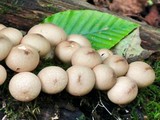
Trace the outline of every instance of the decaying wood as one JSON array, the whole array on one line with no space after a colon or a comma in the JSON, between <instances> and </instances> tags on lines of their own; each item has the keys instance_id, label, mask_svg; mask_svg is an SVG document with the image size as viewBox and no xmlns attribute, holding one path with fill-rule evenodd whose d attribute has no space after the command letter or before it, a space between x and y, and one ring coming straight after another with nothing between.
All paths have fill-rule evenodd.
<instances>
[{"instance_id":1,"label":"decaying wood","mask_svg":"<svg viewBox=\"0 0 160 120\"><path fill-rule=\"evenodd\" d=\"M46 17L52 14L56 13L60 11L64 11L70 9L94 9L94 7L88 3L89 4L83 4L87 2L75 0L71 1L63 0L1 0L0 3L0 22L8 26L13 26L23 30L27 30L28 29L35 24L39 23L40 22Z\"/></svg>"},{"instance_id":2,"label":"decaying wood","mask_svg":"<svg viewBox=\"0 0 160 120\"><path fill-rule=\"evenodd\" d=\"M2 23L6 25L6 26L10 26L15 27L22 30L27 30L34 25L40 22L46 17L50 15L58 12L67 10L72 9L88 9L97 10L105 12L116 15L123 18L133 22L135 22L141 25L140 30L140 35L143 41L142 44L143 47L148 49L150 50L154 50L159 51L160 49L160 29L157 29L146 24L138 22L134 20L127 17L123 17L107 10L108 9L104 9L98 8L86 2L84 1L86 0L52 0L0 0L0 23Z\"/></svg>"}]
</instances>

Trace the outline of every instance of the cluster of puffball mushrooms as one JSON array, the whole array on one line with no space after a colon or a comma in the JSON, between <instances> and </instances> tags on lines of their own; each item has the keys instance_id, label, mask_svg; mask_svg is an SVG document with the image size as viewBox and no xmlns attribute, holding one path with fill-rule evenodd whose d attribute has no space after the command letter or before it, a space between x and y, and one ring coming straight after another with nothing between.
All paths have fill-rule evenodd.
<instances>
[{"instance_id":1,"label":"cluster of puffball mushrooms","mask_svg":"<svg viewBox=\"0 0 160 120\"><path fill-rule=\"evenodd\" d=\"M84 36L75 34L69 35L67 36L64 30L56 25L47 23L44 23L33 26L26 35L22 35L21 31L11 27L7 27L1 24L0 25L0 61L4 60L7 67L16 73L9 81L9 92L16 100L26 102L30 101L34 99L38 96L41 91L48 94L55 94L59 93L65 89L68 93L74 96L83 96L89 93L93 89L97 89L105 92L111 102L115 103L120 105L129 103L135 99L138 93L138 89L141 88L146 87L154 82L155 78L155 74L151 66L144 62L140 61L136 61L129 64L125 58L121 56L113 54L109 49L103 48L96 51L96 50L91 47L91 43ZM49 58L54 59L54 55L61 61L65 63L69 63L72 65L66 70L58 66L48 66L41 69L39 73L36 76L32 71L39 65L40 59ZM7 77L7 73L5 68L0 64L0 86L4 83Z\"/></svg>"}]
</instances>

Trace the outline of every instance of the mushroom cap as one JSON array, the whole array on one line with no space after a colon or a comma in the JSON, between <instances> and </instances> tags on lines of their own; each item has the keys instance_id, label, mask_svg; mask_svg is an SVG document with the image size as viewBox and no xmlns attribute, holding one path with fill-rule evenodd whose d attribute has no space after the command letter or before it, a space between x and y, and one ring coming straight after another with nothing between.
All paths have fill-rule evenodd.
<instances>
[{"instance_id":1,"label":"mushroom cap","mask_svg":"<svg viewBox=\"0 0 160 120\"><path fill-rule=\"evenodd\" d=\"M89 40L85 37L81 35L77 34L72 34L67 37L67 41L72 41L76 42L82 47L91 47L91 44Z\"/></svg>"},{"instance_id":2,"label":"mushroom cap","mask_svg":"<svg viewBox=\"0 0 160 120\"><path fill-rule=\"evenodd\" d=\"M2 85L5 81L7 77L7 72L5 68L1 65L0 66L0 85Z\"/></svg>"},{"instance_id":3,"label":"mushroom cap","mask_svg":"<svg viewBox=\"0 0 160 120\"><path fill-rule=\"evenodd\" d=\"M19 44L22 38L23 37L22 32L15 28L9 27L5 28L0 31L0 34L2 34L8 37L11 42L12 42L14 46Z\"/></svg>"},{"instance_id":4,"label":"mushroom cap","mask_svg":"<svg viewBox=\"0 0 160 120\"><path fill-rule=\"evenodd\" d=\"M102 61L103 61L108 57L114 54L113 53L111 50L104 48L102 49L97 50L97 51L100 55L102 59Z\"/></svg>"},{"instance_id":5,"label":"mushroom cap","mask_svg":"<svg viewBox=\"0 0 160 120\"><path fill-rule=\"evenodd\" d=\"M5 27L6 29L6 26L2 24L0 24L0 30L4 29Z\"/></svg>"},{"instance_id":6,"label":"mushroom cap","mask_svg":"<svg viewBox=\"0 0 160 120\"><path fill-rule=\"evenodd\" d=\"M42 24L38 24L32 27L28 32L28 34L34 33L41 34L43 36L50 42L51 46L52 46L54 47L62 41L63 41L67 39L67 36L64 30L61 28L53 24L48 23L44 23Z\"/></svg>"},{"instance_id":7,"label":"mushroom cap","mask_svg":"<svg viewBox=\"0 0 160 120\"><path fill-rule=\"evenodd\" d=\"M93 88L95 84L95 75L92 69L88 67L83 66L79 66L75 65L76 66L71 66L71 67L67 69L67 71L69 79L66 89L71 95L78 96L82 96L88 94Z\"/></svg>"},{"instance_id":8,"label":"mushroom cap","mask_svg":"<svg viewBox=\"0 0 160 120\"><path fill-rule=\"evenodd\" d=\"M41 83L38 77L34 74L30 72L22 72L17 74L12 77L9 83L9 89L10 93L15 99L20 101L27 102L32 100L36 98L39 94L41 90Z\"/></svg>"},{"instance_id":9,"label":"mushroom cap","mask_svg":"<svg viewBox=\"0 0 160 120\"><path fill-rule=\"evenodd\" d=\"M73 53L71 60L72 65L79 65L86 66L92 68L96 66L97 65L102 63L102 60L100 56L97 52L97 51L92 48L88 47L83 47L81 48L80 48Z\"/></svg>"},{"instance_id":10,"label":"mushroom cap","mask_svg":"<svg viewBox=\"0 0 160 120\"><path fill-rule=\"evenodd\" d=\"M71 61L72 56L75 51L79 48L80 48L80 45L77 43L73 41L63 41L57 45L55 49L55 53L58 58L62 61L66 63L70 63Z\"/></svg>"},{"instance_id":11,"label":"mushroom cap","mask_svg":"<svg viewBox=\"0 0 160 120\"><path fill-rule=\"evenodd\" d=\"M121 104L119 105L127 104L134 100L136 97L138 93L138 88L136 82L135 82L131 79L128 77L123 77L125 76L117 78L117 82L116 83L107 93L109 100L116 104Z\"/></svg>"},{"instance_id":12,"label":"mushroom cap","mask_svg":"<svg viewBox=\"0 0 160 120\"><path fill-rule=\"evenodd\" d=\"M12 48L13 44L12 43L9 39L9 38L4 35L0 34L0 61L4 60L7 56Z\"/></svg>"},{"instance_id":13,"label":"mushroom cap","mask_svg":"<svg viewBox=\"0 0 160 120\"><path fill-rule=\"evenodd\" d=\"M10 52L5 61L7 66L14 71L19 72L24 72L31 71L35 69L39 63L39 58L40 60L38 52L33 48L29 46L24 44L20 44L20 45L13 47Z\"/></svg>"},{"instance_id":14,"label":"mushroom cap","mask_svg":"<svg viewBox=\"0 0 160 120\"><path fill-rule=\"evenodd\" d=\"M117 55L112 55L108 57L103 61L103 63L108 65L113 69L117 76L117 77L125 75L128 70L129 66L127 61L124 57Z\"/></svg>"},{"instance_id":15,"label":"mushroom cap","mask_svg":"<svg viewBox=\"0 0 160 120\"><path fill-rule=\"evenodd\" d=\"M42 91L49 94L55 94L60 92L64 90L68 82L68 77L67 72L60 67L56 66L49 66L44 68L38 73L38 77L40 78L42 86Z\"/></svg>"},{"instance_id":16,"label":"mushroom cap","mask_svg":"<svg viewBox=\"0 0 160 120\"><path fill-rule=\"evenodd\" d=\"M144 62L140 61L135 61L137 62L133 62L129 64L129 68L127 73L126 76L127 76L134 80L137 84L139 88L141 88L146 87L150 85L154 82L155 78L155 73L151 66Z\"/></svg>"},{"instance_id":17,"label":"mushroom cap","mask_svg":"<svg viewBox=\"0 0 160 120\"><path fill-rule=\"evenodd\" d=\"M30 46L37 50L41 57L47 55L51 49L51 46L49 42L46 38L39 34L28 34L24 36L21 41L22 44L25 44Z\"/></svg>"},{"instance_id":18,"label":"mushroom cap","mask_svg":"<svg viewBox=\"0 0 160 120\"><path fill-rule=\"evenodd\" d=\"M54 57L55 52L55 48L51 48L49 52L42 58L45 59L53 59Z\"/></svg>"},{"instance_id":19,"label":"mushroom cap","mask_svg":"<svg viewBox=\"0 0 160 120\"><path fill-rule=\"evenodd\" d=\"M104 64L100 64L96 66L93 68L94 74L95 72L96 79L95 88L101 90L109 90L112 86L113 88L113 86L116 82L116 75L113 70L113 69L108 66L109 65Z\"/></svg>"}]
</instances>

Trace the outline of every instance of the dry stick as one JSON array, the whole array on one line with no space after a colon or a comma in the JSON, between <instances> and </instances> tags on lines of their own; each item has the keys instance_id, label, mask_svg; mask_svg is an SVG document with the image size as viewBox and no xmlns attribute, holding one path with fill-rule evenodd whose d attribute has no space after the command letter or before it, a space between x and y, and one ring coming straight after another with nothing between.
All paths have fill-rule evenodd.
<instances>
[{"instance_id":1,"label":"dry stick","mask_svg":"<svg viewBox=\"0 0 160 120\"><path fill-rule=\"evenodd\" d=\"M100 92L98 92L99 98L99 100L97 104L92 111L92 120L95 120L93 114L98 107L102 107L103 108L112 116L117 120L122 120L120 117L113 115L103 103L102 101Z\"/></svg>"}]
</instances>

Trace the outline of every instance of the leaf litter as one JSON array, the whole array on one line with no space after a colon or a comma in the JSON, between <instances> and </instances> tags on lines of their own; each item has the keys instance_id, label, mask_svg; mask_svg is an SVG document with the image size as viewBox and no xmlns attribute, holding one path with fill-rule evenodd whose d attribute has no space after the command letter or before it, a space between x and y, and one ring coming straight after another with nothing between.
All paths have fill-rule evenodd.
<instances>
[{"instance_id":1,"label":"leaf litter","mask_svg":"<svg viewBox=\"0 0 160 120\"><path fill-rule=\"evenodd\" d=\"M160 27L160 1L158 0L87 0L90 1L88 2L93 1L94 5L100 8L108 8L109 10L117 13L124 16L128 16L133 18L139 21L144 22L152 26L156 27Z\"/></svg>"}]
</instances>

